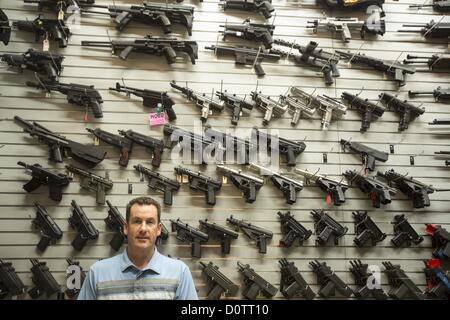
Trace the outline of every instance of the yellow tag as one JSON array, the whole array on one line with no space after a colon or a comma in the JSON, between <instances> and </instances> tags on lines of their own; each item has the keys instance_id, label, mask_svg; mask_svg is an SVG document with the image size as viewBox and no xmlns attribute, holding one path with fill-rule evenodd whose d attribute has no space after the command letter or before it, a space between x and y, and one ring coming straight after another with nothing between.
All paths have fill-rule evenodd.
<instances>
[{"instance_id":1,"label":"yellow tag","mask_svg":"<svg viewBox=\"0 0 450 320\"><path fill-rule=\"evenodd\" d=\"M64 20L64 11L62 10L61 9L58 13L58 20Z\"/></svg>"},{"instance_id":2,"label":"yellow tag","mask_svg":"<svg viewBox=\"0 0 450 320\"><path fill-rule=\"evenodd\" d=\"M49 51L49 45L50 47L49 41L48 39L44 39L43 42L43 51Z\"/></svg>"},{"instance_id":3,"label":"yellow tag","mask_svg":"<svg viewBox=\"0 0 450 320\"><path fill-rule=\"evenodd\" d=\"M222 178L222 182L223 184L227 184L227 180L228 180L226 176L223 176Z\"/></svg>"},{"instance_id":4,"label":"yellow tag","mask_svg":"<svg viewBox=\"0 0 450 320\"><path fill-rule=\"evenodd\" d=\"M51 93L46 91L45 93L45 97L48 98L52 97L51 96Z\"/></svg>"},{"instance_id":5,"label":"yellow tag","mask_svg":"<svg viewBox=\"0 0 450 320\"><path fill-rule=\"evenodd\" d=\"M99 144L99 140L96 136L94 139L94 145L98 146Z\"/></svg>"}]
</instances>

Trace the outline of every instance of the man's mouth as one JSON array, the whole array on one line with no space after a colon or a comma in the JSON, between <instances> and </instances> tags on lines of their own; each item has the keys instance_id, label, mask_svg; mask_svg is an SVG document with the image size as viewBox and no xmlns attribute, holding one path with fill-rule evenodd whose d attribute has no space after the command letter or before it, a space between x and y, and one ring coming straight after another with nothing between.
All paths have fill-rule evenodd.
<instances>
[{"instance_id":1,"label":"man's mouth","mask_svg":"<svg viewBox=\"0 0 450 320\"><path fill-rule=\"evenodd\" d=\"M150 238L148 237L136 237L136 239L140 241L145 240L150 240Z\"/></svg>"}]
</instances>

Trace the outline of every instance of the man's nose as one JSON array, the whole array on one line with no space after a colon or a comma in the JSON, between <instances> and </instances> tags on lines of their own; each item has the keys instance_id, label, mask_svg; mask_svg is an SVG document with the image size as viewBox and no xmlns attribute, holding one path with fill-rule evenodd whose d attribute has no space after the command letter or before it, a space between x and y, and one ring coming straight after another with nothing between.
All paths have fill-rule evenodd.
<instances>
[{"instance_id":1,"label":"man's nose","mask_svg":"<svg viewBox=\"0 0 450 320\"><path fill-rule=\"evenodd\" d=\"M142 222L139 227L139 231L142 232L146 232L148 229L149 228L149 224L145 223L147 222Z\"/></svg>"}]
</instances>

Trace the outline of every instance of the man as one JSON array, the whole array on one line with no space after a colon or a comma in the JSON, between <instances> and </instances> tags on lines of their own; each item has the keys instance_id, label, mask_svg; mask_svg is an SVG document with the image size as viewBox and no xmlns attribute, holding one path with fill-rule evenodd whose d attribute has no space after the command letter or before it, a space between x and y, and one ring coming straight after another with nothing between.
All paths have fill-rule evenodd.
<instances>
[{"instance_id":1,"label":"man","mask_svg":"<svg viewBox=\"0 0 450 320\"><path fill-rule=\"evenodd\" d=\"M79 293L78 300L104 299L108 300L119 299L198 299L191 273L187 266L184 262L161 255L158 251L155 244L157 238L161 232L161 205L153 199L148 197L139 197L130 201L126 208L126 222L124 226L124 232L128 240L127 248L123 253L111 258L99 261L92 265Z\"/></svg>"}]
</instances>

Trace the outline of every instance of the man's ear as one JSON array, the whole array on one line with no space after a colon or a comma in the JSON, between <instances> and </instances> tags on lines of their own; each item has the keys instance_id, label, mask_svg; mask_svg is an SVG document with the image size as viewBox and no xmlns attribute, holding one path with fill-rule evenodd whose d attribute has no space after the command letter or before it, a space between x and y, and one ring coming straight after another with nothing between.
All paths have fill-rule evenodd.
<instances>
[{"instance_id":1,"label":"man's ear","mask_svg":"<svg viewBox=\"0 0 450 320\"><path fill-rule=\"evenodd\" d=\"M158 224L158 232L157 236L160 236L162 231L162 224L160 221Z\"/></svg>"},{"instance_id":2,"label":"man's ear","mask_svg":"<svg viewBox=\"0 0 450 320\"><path fill-rule=\"evenodd\" d=\"M124 235L128 236L128 224L126 221L123 227L123 231Z\"/></svg>"}]
</instances>

